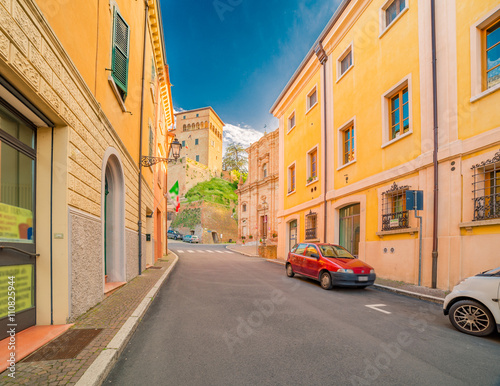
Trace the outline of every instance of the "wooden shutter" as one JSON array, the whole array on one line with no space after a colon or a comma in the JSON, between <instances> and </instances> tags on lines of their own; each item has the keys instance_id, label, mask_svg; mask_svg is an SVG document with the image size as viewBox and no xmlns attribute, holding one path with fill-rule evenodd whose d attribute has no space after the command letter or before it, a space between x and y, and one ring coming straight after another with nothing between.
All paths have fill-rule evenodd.
<instances>
[{"instance_id":1,"label":"wooden shutter","mask_svg":"<svg viewBox=\"0 0 500 386\"><path fill-rule=\"evenodd\" d=\"M129 55L129 27L115 8L114 16L112 58L112 75L115 82L119 88L123 91L125 96L127 95L128 77Z\"/></svg>"}]
</instances>

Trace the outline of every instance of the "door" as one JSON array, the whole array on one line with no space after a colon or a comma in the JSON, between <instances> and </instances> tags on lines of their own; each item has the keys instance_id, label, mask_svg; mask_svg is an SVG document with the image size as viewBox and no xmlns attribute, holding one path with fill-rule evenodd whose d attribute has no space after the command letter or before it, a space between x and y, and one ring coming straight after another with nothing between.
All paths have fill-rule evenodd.
<instances>
[{"instance_id":1,"label":"door","mask_svg":"<svg viewBox=\"0 0 500 386\"><path fill-rule=\"evenodd\" d=\"M303 271L305 275L312 276L310 277L318 278L319 271L321 264L319 259L319 253L315 246L311 245L308 245L305 252L304 265ZM314 254L318 257L313 257Z\"/></svg>"},{"instance_id":2,"label":"door","mask_svg":"<svg viewBox=\"0 0 500 386\"><path fill-rule=\"evenodd\" d=\"M289 251L294 247L297 242L297 220L294 220L289 223Z\"/></svg>"},{"instance_id":3,"label":"door","mask_svg":"<svg viewBox=\"0 0 500 386\"><path fill-rule=\"evenodd\" d=\"M305 249L306 251L307 244L299 244L296 250L292 253L291 252L291 257L290 262L292 265L293 270L298 273L304 273L305 256L304 255Z\"/></svg>"},{"instance_id":4,"label":"door","mask_svg":"<svg viewBox=\"0 0 500 386\"><path fill-rule=\"evenodd\" d=\"M340 209L339 215L340 219L339 224L339 241L340 245L347 249L350 253L357 257L359 253L360 229L360 204L356 204Z\"/></svg>"},{"instance_id":5,"label":"door","mask_svg":"<svg viewBox=\"0 0 500 386\"><path fill-rule=\"evenodd\" d=\"M36 324L35 283L36 266L35 187L36 165L36 128L26 121L13 110L0 104L0 284L0 339L6 339L8 330L14 323L16 332Z\"/></svg>"}]
</instances>

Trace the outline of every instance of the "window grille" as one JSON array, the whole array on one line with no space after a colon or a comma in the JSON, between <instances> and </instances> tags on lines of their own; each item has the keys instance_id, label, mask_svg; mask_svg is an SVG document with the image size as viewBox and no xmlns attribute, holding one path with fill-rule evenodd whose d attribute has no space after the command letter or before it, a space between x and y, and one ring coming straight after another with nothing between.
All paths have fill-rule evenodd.
<instances>
[{"instance_id":1,"label":"window grille","mask_svg":"<svg viewBox=\"0 0 500 386\"><path fill-rule=\"evenodd\" d=\"M317 214L311 211L310 213L306 215L306 225L305 236L306 240L316 239L317 237Z\"/></svg>"},{"instance_id":2,"label":"window grille","mask_svg":"<svg viewBox=\"0 0 500 386\"><path fill-rule=\"evenodd\" d=\"M411 186L398 186L395 182L391 188L382 194L382 231L387 231L391 230L409 228L409 213L406 209L406 192Z\"/></svg>"},{"instance_id":3,"label":"window grille","mask_svg":"<svg viewBox=\"0 0 500 386\"><path fill-rule=\"evenodd\" d=\"M500 149L492 158L475 165L471 168L474 172L473 192L474 208L474 221L477 221L496 218L500 218Z\"/></svg>"}]
</instances>

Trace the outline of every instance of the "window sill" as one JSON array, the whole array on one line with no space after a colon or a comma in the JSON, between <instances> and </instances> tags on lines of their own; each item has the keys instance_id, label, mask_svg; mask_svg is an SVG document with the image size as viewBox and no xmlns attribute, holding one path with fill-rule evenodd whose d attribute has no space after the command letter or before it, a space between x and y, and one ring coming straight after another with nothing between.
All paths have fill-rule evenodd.
<instances>
[{"instance_id":1,"label":"window sill","mask_svg":"<svg viewBox=\"0 0 500 386\"><path fill-rule=\"evenodd\" d=\"M306 187L317 182L318 182L318 178L316 178L308 182L306 182Z\"/></svg>"},{"instance_id":2,"label":"window sill","mask_svg":"<svg viewBox=\"0 0 500 386\"><path fill-rule=\"evenodd\" d=\"M385 28L380 34L379 37L379 39L383 37L397 22L409 9L408 4L407 2L407 5L391 23L387 26Z\"/></svg>"},{"instance_id":3,"label":"window sill","mask_svg":"<svg viewBox=\"0 0 500 386\"><path fill-rule=\"evenodd\" d=\"M350 71L354 66L354 64L352 64L346 71L337 78L336 83L338 83L342 78L346 76L346 74L350 72Z\"/></svg>"},{"instance_id":4,"label":"window sill","mask_svg":"<svg viewBox=\"0 0 500 386\"><path fill-rule=\"evenodd\" d=\"M356 159L354 159L354 160L342 165L342 166L339 167L335 170L339 171L355 163L356 163Z\"/></svg>"},{"instance_id":5,"label":"window sill","mask_svg":"<svg viewBox=\"0 0 500 386\"><path fill-rule=\"evenodd\" d=\"M475 227L485 226L500 225L500 218L496 219L483 220L460 223L459 226L460 228L464 228L468 231L472 231L472 228Z\"/></svg>"},{"instance_id":6,"label":"window sill","mask_svg":"<svg viewBox=\"0 0 500 386\"><path fill-rule=\"evenodd\" d=\"M292 194L296 193L296 190L294 190L289 192L288 191L287 196L293 195Z\"/></svg>"},{"instance_id":7,"label":"window sill","mask_svg":"<svg viewBox=\"0 0 500 386\"><path fill-rule=\"evenodd\" d=\"M288 135L296 126L295 124L294 126L290 128L287 132Z\"/></svg>"},{"instance_id":8,"label":"window sill","mask_svg":"<svg viewBox=\"0 0 500 386\"><path fill-rule=\"evenodd\" d=\"M320 240L319 238L315 238L313 239L305 239L304 242L312 243L317 242L318 242L319 244Z\"/></svg>"},{"instance_id":9,"label":"window sill","mask_svg":"<svg viewBox=\"0 0 500 386\"><path fill-rule=\"evenodd\" d=\"M318 105L318 101L307 110L305 115L309 115L307 114Z\"/></svg>"},{"instance_id":10,"label":"window sill","mask_svg":"<svg viewBox=\"0 0 500 386\"><path fill-rule=\"evenodd\" d=\"M117 86L113 79L111 75L108 76L108 81L120 106L122 110L122 112L127 112L127 109L121 96Z\"/></svg>"},{"instance_id":11,"label":"window sill","mask_svg":"<svg viewBox=\"0 0 500 386\"><path fill-rule=\"evenodd\" d=\"M381 146L382 149L410 135L413 133L412 129L411 129L406 133L404 133L404 134L397 137L387 142Z\"/></svg>"},{"instance_id":12,"label":"window sill","mask_svg":"<svg viewBox=\"0 0 500 386\"><path fill-rule=\"evenodd\" d=\"M400 234L408 234L413 235L418 232L419 229L415 227L416 228L410 228L400 229L385 231L376 232L376 235L382 238L385 236L395 235Z\"/></svg>"},{"instance_id":13,"label":"window sill","mask_svg":"<svg viewBox=\"0 0 500 386\"><path fill-rule=\"evenodd\" d=\"M470 99L470 102L473 103L495 92L499 90L500 90L500 84L498 84L476 95Z\"/></svg>"}]
</instances>

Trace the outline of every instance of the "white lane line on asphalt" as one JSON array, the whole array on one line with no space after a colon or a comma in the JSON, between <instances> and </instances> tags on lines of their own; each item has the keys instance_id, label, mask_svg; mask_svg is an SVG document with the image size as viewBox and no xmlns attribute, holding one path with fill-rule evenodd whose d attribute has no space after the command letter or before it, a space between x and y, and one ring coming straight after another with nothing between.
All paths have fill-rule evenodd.
<instances>
[{"instance_id":1,"label":"white lane line on asphalt","mask_svg":"<svg viewBox=\"0 0 500 386\"><path fill-rule=\"evenodd\" d=\"M209 250L205 250L205 252L210 253L215 253L213 251Z\"/></svg>"},{"instance_id":2,"label":"white lane line on asphalt","mask_svg":"<svg viewBox=\"0 0 500 386\"><path fill-rule=\"evenodd\" d=\"M367 307L386 314L391 314L391 312L379 309L378 307L385 307L388 305L382 304L377 304L373 305L364 305Z\"/></svg>"},{"instance_id":3,"label":"white lane line on asphalt","mask_svg":"<svg viewBox=\"0 0 500 386\"><path fill-rule=\"evenodd\" d=\"M187 250L188 253L195 253L195 251L191 250Z\"/></svg>"},{"instance_id":4,"label":"white lane line on asphalt","mask_svg":"<svg viewBox=\"0 0 500 386\"><path fill-rule=\"evenodd\" d=\"M215 251L218 253L222 254L225 252L217 250Z\"/></svg>"},{"instance_id":5,"label":"white lane line on asphalt","mask_svg":"<svg viewBox=\"0 0 500 386\"><path fill-rule=\"evenodd\" d=\"M182 250L178 250L174 252L180 253L184 253L184 251Z\"/></svg>"}]
</instances>

